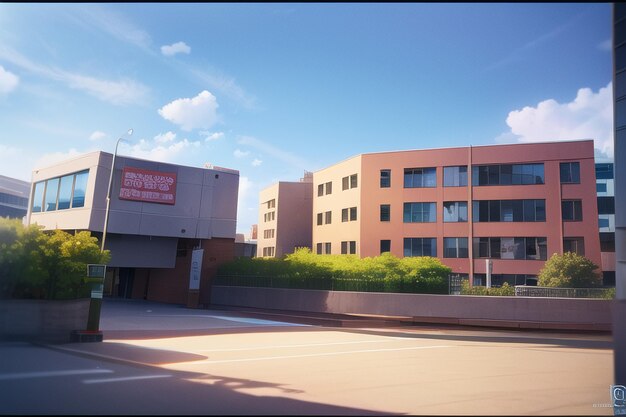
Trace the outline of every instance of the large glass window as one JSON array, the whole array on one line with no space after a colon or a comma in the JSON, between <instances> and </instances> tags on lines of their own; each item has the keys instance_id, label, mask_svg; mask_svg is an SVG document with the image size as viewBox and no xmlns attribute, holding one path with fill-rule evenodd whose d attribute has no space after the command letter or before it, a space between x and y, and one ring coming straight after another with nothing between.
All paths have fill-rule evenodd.
<instances>
[{"instance_id":1,"label":"large glass window","mask_svg":"<svg viewBox=\"0 0 626 417\"><path fill-rule=\"evenodd\" d=\"M595 164L596 178L597 179L614 179L613 164L611 163L597 163L599 164Z\"/></svg>"},{"instance_id":2,"label":"large glass window","mask_svg":"<svg viewBox=\"0 0 626 417\"><path fill-rule=\"evenodd\" d=\"M72 197L72 191L74 179L74 175L69 175L61 178L60 183L58 201L58 210L66 209L70 208L71 201Z\"/></svg>"},{"instance_id":3,"label":"large glass window","mask_svg":"<svg viewBox=\"0 0 626 417\"><path fill-rule=\"evenodd\" d=\"M386 222L390 221L390 205L388 204L382 204L384 205L380 205L380 221L384 221Z\"/></svg>"},{"instance_id":4,"label":"large glass window","mask_svg":"<svg viewBox=\"0 0 626 417\"><path fill-rule=\"evenodd\" d=\"M584 257L585 252L584 249L584 238L580 237L574 238L563 238L563 252L572 252Z\"/></svg>"},{"instance_id":5,"label":"large glass window","mask_svg":"<svg viewBox=\"0 0 626 417\"><path fill-rule=\"evenodd\" d=\"M544 175L544 166L542 162L537 164L513 164L491 165L480 165L472 167L472 184L476 186L509 185L519 185L544 184L545 180Z\"/></svg>"},{"instance_id":6,"label":"large glass window","mask_svg":"<svg viewBox=\"0 0 626 417\"><path fill-rule=\"evenodd\" d=\"M44 211L51 211L56 210L58 193L59 183L59 178L53 178L55 179L50 179L46 181L46 188L44 200L45 205L44 207Z\"/></svg>"},{"instance_id":7,"label":"large glass window","mask_svg":"<svg viewBox=\"0 0 626 417\"><path fill-rule=\"evenodd\" d=\"M444 258L468 258L468 238L458 237L460 238L444 238Z\"/></svg>"},{"instance_id":8,"label":"large glass window","mask_svg":"<svg viewBox=\"0 0 626 417\"><path fill-rule=\"evenodd\" d=\"M598 210L598 214L615 214L615 197L610 196L612 197L597 197Z\"/></svg>"},{"instance_id":9,"label":"large glass window","mask_svg":"<svg viewBox=\"0 0 626 417\"><path fill-rule=\"evenodd\" d=\"M530 260L547 260L547 239L544 237L480 237L473 239L474 255L475 258L509 259Z\"/></svg>"},{"instance_id":10,"label":"large glass window","mask_svg":"<svg viewBox=\"0 0 626 417\"><path fill-rule=\"evenodd\" d=\"M76 174L75 177L73 194L72 201L72 208L80 207L84 207L89 171L84 171Z\"/></svg>"},{"instance_id":11,"label":"large glass window","mask_svg":"<svg viewBox=\"0 0 626 417\"><path fill-rule=\"evenodd\" d=\"M45 186L45 182L42 181L35 184L33 195L32 212L41 212L42 210L43 204L43 195Z\"/></svg>"},{"instance_id":12,"label":"large glass window","mask_svg":"<svg viewBox=\"0 0 626 417\"><path fill-rule=\"evenodd\" d=\"M457 202L443 202L443 218L444 222L467 222L467 202L463 201Z\"/></svg>"},{"instance_id":13,"label":"large glass window","mask_svg":"<svg viewBox=\"0 0 626 417\"><path fill-rule=\"evenodd\" d=\"M560 163L560 179L561 183L580 183L580 166L579 162L567 162L565 163Z\"/></svg>"},{"instance_id":14,"label":"large glass window","mask_svg":"<svg viewBox=\"0 0 626 417\"><path fill-rule=\"evenodd\" d=\"M432 202L419 202L415 203L404 203L403 218L403 222L405 223L436 222L436 203Z\"/></svg>"},{"instance_id":15,"label":"large glass window","mask_svg":"<svg viewBox=\"0 0 626 417\"><path fill-rule=\"evenodd\" d=\"M404 257L429 256L436 257L436 238L404 238Z\"/></svg>"},{"instance_id":16,"label":"large glass window","mask_svg":"<svg viewBox=\"0 0 626 417\"><path fill-rule=\"evenodd\" d=\"M410 168L404 170L404 188L429 188L436 187L436 168Z\"/></svg>"},{"instance_id":17,"label":"large glass window","mask_svg":"<svg viewBox=\"0 0 626 417\"><path fill-rule=\"evenodd\" d=\"M546 212L545 209L545 200L483 200L473 201L473 222L538 222L545 221Z\"/></svg>"},{"instance_id":18,"label":"large glass window","mask_svg":"<svg viewBox=\"0 0 626 417\"><path fill-rule=\"evenodd\" d=\"M444 187L467 186L467 166L453 166L451 167L444 167L443 171L444 173L444 181L443 183Z\"/></svg>"}]
</instances>

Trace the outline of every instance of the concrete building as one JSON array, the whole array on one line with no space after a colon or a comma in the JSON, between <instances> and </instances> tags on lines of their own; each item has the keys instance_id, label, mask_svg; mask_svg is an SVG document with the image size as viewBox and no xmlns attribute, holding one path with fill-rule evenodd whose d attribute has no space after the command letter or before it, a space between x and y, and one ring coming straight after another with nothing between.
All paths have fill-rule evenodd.
<instances>
[{"instance_id":1,"label":"concrete building","mask_svg":"<svg viewBox=\"0 0 626 417\"><path fill-rule=\"evenodd\" d=\"M211 169L197 168L117 156L112 180L111 197L105 246L112 254L105 282L105 295L143 299L196 306L209 303L210 278L215 274L218 264L233 259L235 234L239 175L238 171L215 167ZM37 223L47 230L58 229L69 231L87 230L101 239L105 223L106 199L113 155L99 151L82 155L55 165L34 171L27 223Z\"/></svg>"},{"instance_id":2,"label":"concrete building","mask_svg":"<svg viewBox=\"0 0 626 417\"><path fill-rule=\"evenodd\" d=\"M614 167L613 163L604 162L595 164L596 174L596 186L598 206L598 224L599 228L603 277L603 282L605 286L615 286L615 206Z\"/></svg>"},{"instance_id":3,"label":"concrete building","mask_svg":"<svg viewBox=\"0 0 626 417\"><path fill-rule=\"evenodd\" d=\"M259 219L257 227L257 257L279 257L293 252L296 247L311 247L312 223L312 184L313 178L311 173L306 172L299 182L280 182L262 190L259 196L260 200Z\"/></svg>"},{"instance_id":4,"label":"concrete building","mask_svg":"<svg viewBox=\"0 0 626 417\"><path fill-rule=\"evenodd\" d=\"M4 217L22 219L26 216L28 208L28 203L30 187L30 183L20 180L0 175L0 217Z\"/></svg>"},{"instance_id":5,"label":"concrete building","mask_svg":"<svg viewBox=\"0 0 626 417\"><path fill-rule=\"evenodd\" d=\"M493 286L506 282L515 285L536 283L536 276L550 255L574 250L601 266L593 140L564 142L502 145L371 153L355 156L313 174L313 250L319 254L355 254L361 257L376 256L388 251L397 256L436 256L463 278L471 278L474 285L485 285L487 260L491 260Z\"/></svg>"}]
</instances>

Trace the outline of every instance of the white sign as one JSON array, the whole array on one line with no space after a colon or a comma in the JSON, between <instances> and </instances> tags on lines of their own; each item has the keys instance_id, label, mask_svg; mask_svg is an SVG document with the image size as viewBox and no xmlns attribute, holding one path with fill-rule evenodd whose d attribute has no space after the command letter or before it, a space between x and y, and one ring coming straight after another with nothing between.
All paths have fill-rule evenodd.
<instances>
[{"instance_id":1,"label":"white sign","mask_svg":"<svg viewBox=\"0 0 626 417\"><path fill-rule=\"evenodd\" d=\"M200 285L201 271L203 253L203 249L195 249L192 253L191 266L190 271L190 275L189 290L199 290Z\"/></svg>"}]
</instances>

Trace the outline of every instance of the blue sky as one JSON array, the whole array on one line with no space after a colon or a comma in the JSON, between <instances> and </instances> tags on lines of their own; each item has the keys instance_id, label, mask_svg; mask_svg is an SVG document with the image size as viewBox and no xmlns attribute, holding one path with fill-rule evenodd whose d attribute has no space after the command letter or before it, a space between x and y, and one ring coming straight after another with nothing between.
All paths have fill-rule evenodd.
<instances>
[{"instance_id":1,"label":"blue sky","mask_svg":"<svg viewBox=\"0 0 626 417\"><path fill-rule=\"evenodd\" d=\"M92 150L114 151L116 139L133 127L131 143L120 143L119 154L200 167L208 163L241 171L237 232L248 233L258 216L258 191L277 181L297 181L306 169L313 172L360 153L409 149L594 138L598 155L612 157L611 4L503 3L494 4L360 3L222 3L41 4L0 3L0 174L29 181L31 170Z\"/></svg>"}]
</instances>

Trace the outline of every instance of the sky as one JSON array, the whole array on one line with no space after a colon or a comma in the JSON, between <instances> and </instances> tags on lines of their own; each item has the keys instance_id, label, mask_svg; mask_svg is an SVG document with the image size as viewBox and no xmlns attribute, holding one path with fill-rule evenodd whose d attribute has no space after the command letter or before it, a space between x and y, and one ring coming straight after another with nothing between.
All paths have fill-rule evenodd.
<instances>
[{"instance_id":1,"label":"sky","mask_svg":"<svg viewBox=\"0 0 626 417\"><path fill-rule=\"evenodd\" d=\"M31 171L96 149L113 153L118 138L122 137L117 154L197 167L210 164L240 171L237 232L247 234L258 219L259 191L279 181L298 181L306 171L314 172L361 153L507 143L594 139L598 161L613 157L611 3L171 3L0 3L0 175L31 181Z\"/></svg>"}]
</instances>

